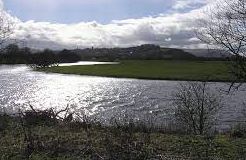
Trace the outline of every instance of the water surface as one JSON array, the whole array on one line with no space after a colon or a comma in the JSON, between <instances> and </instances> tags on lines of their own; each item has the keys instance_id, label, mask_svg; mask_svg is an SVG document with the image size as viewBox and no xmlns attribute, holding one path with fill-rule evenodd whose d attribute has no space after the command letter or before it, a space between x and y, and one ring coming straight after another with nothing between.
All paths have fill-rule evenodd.
<instances>
[{"instance_id":1,"label":"water surface","mask_svg":"<svg viewBox=\"0 0 246 160\"><path fill-rule=\"evenodd\" d=\"M111 78L84 76L68 75L38 72L33 71L24 65L8 66L1 65L0 68L0 106L7 112L13 112L23 107L27 107L29 104L35 107L43 109L52 107L58 109L65 108L68 104L79 112L84 112L88 115L97 117L103 121L109 121L111 117L120 116L126 113L131 115L136 118L144 118L153 115L162 119L161 121L170 118L171 108L171 104L170 100L172 94L181 82L173 81L144 80ZM242 104L245 98L245 87L242 87L241 90L232 93L228 95L223 91L228 89L228 84L224 83L210 83L210 85L218 94L222 94L224 106L218 115L218 126L221 128L227 128L238 121L243 121L242 108L243 108Z\"/></svg>"}]
</instances>

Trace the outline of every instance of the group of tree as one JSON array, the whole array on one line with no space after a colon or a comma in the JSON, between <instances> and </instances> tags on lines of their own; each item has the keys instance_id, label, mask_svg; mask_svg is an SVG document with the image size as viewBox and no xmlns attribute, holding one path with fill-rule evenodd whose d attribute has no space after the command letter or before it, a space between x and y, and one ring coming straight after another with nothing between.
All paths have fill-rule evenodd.
<instances>
[{"instance_id":1,"label":"group of tree","mask_svg":"<svg viewBox=\"0 0 246 160\"><path fill-rule=\"evenodd\" d=\"M76 62L81 60L80 56L68 50L57 51L53 51L49 49L41 50L43 51L32 52L30 48L26 47L22 48L15 44L11 44L1 50L0 57L0 63L3 64L28 64L33 67L47 67L53 65L55 65L61 63L67 63Z\"/></svg>"},{"instance_id":2,"label":"group of tree","mask_svg":"<svg viewBox=\"0 0 246 160\"><path fill-rule=\"evenodd\" d=\"M81 60L81 57L77 54L73 53L68 50L56 51L56 52L49 49L46 49L42 51L31 55L27 63L31 65L31 67L38 68L43 68L57 65L61 63L70 63L77 62Z\"/></svg>"},{"instance_id":3,"label":"group of tree","mask_svg":"<svg viewBox=\"0 0 246 160\"><path fill-rule=\"evenodd\" d=\"M23 64L27 63L31 55L31 53L30 49L26 47L24 48L19 48L18 45L12 44L8 45L8 46L1 50L0 57L0 63L3 64Z\"/></svg>"}]
</instances>

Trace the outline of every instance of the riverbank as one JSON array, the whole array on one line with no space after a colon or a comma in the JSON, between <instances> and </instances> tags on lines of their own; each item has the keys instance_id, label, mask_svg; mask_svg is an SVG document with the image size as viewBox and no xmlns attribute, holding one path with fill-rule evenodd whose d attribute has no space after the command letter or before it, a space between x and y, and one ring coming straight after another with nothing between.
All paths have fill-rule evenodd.
<instances>
[{"instance_id":1,"label":"riverbank","mask_svg":"<svg viewBox=\"0 0 246 160\"><path fill-rule=\"evenodd\" d=\"M117 159L121 160L130 159L175 159L179 160L188 159L224 159L222 160L243 159L246 155L246 138L243 132L236 131L226 134L219 134L207 136L200 136L185 134L168 132L164 130L153 130L145 126L132 123L121 125L117 124L106 127L95 121L90 120L86 118L82 121L69 121L68 119L58 120L47 116L52 112L45 112L45 114L26 112L23 117L12 117L5 115L0 115L0 159L31 159L35 160L48 159L67 159L71 160L78 159Z\"/></svg>"},{"instance_id":2,"label":"riverbank","mask_svg":"<svg viewBox=\"0 0 246 160\"><path fill-rule=\"evenodd\" d=\"M82 66L59 66L42 69L42 71L49 72L67 74L85 75L94 76L125 78L147 79L156 80L170 80L193 81L210 81L221 82L232 81L229 72L229 67L228 69L229 62L221 61L188 61L166 60L130 60L128 61L122 61L118 64L91 65L89 66L84 65Z\"/></svg>"}]
</instances>

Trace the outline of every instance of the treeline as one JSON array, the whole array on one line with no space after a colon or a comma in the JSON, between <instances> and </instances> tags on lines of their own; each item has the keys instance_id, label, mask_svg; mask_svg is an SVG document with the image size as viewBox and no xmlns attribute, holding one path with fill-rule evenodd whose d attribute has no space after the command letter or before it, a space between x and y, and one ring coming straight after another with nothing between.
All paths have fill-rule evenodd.
<instances>
[{"instance_id":1,"label":"treeline","mask_svg":"<svg viewBox=\"0 0 246 160\"><path fill-rule=\"evenodd\" d=\"M42 51L38 51L34 52L29 48L27 47L21 48L17 46L19 45L14 44L10 44L0 52L0 64L31 64L43 66L47 66L53 64L63 63L67 63L76 62L81 60L81 56L72 52L68 50L57 51L53 51L49 49L46 49Z\"/></svg>"},{"instance_id":2,"label":"treeline","mask_svg":"<svg viewBox=\"0 0 246 160\"><path fill-rule=\"evenodd\" d=\"M30 48L26 47L22 48L18 47L18 45L14 44L10 44L5 48L1 51L0 58L0 64L33 64L37 65L41 67L47 66L51 64L66 63L81 61L81 60L88 61L106 61L129 60L136 60L134 59L143 60L149 60L172 59L195 59L195 56L180 49L170 49L168 48L164 49L159 46L155 45L143 45L135 47L123 48L98 48L94 49L94 48L81 49L69 50L65 49L61 51L53 51L49 49L46 49L42 51L38 51L34 52Z\"/></svg>"},{"instance_id":3,"label":"treeline","mask_svg":"<svg viewBox=\"0 0 246 160\"><path fill-rule=\"evenodd\" d=\"M41 51L34 51L27 47L22 48L18 47L19 46L15 44L11 44L2 50L1 49L0 58L0 64L28 64L40 67L44 67L61 63L70 63L80 61L108 61L131 60L160 60L164 59L164 60L168 59L172 60L226 60L222 58L205 58L197 57L185 51L180 49L168 48L161 48L160 46L148 44L135 47L123 48L93 48L79 49L69 50L65 49L60 51L55 51L48 49Z\"/></svg>"},{"instance_id":4,"label":"treeline","mask_svg":"<svg viewBox=\"0 0 246 160\"><path fill-rule=\"evenodd\" d=\"M72 51L66 50L64 48L64 50L57 52L47 49L46 49L41 52L36 53L31 55L26 63L35 68L42 68L51 66L56 65L57 65L60 63L71 63L81 61L81 57L77 54L70 52Z\"/></svg>"}]
</instances>

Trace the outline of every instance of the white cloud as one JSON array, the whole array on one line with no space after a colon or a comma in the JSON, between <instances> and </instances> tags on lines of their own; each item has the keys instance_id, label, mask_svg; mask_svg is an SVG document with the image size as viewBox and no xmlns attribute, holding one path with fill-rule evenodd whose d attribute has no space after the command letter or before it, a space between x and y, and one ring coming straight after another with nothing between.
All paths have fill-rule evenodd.
<instances>
[{"instance_id":1,"label":"white cloud","mask_svg":"<svg viewBox=\"0 0 246 160\"><path fill-rule=\"evenodd\" d=\"M39 22L31 21L23 22L15 18L16 28L12 37L13 38L26 41L29 47L38 48L52 48L56 49L82 47L80 48L91 47L125 47L149 43L156 44L167 47L171 47L175 46L181 48L194 48L203 46L199 41L196 41L193 37L194 22L200 13L200 9L195 9L186 13L180 13L164 15L161 15L157 17L145 17L137 19L132 19L113 21L106 25L95 22L84 22L73 24L64 24L45 22ZM176 8L182 8L185 6L191 5L191 0L188 0L184 3L178 0ZM203 0L195 0L197 3Z\"/></svg>"},{"instance_id":2,"label":"white cloud","mask_svg":"<svg viewBox=\"0 0 246 160\"><path fill-rule=\"evenodd\" d=\"M178 1L177 1L175 5L174 4L173 9L178 9L176 10L181 9L182 9L186 8L190 6L191 1L188 1L180 0Z\"/></svg>"},{"instance_id":3,"label":"white cloud","mask_svg":"<svg viewBox=\"0 0 246 160\"><path fill-rule=\"evenodd\" d=\"M189 8L187 9L191 8L196 7L200 5L204 5L208 3L210 0L178 0L174 3L173 8L173 9L177 10L181 10L185 9Z\"/></svg>"},{"instance_id":4,"label":"white cloud","mask_svg":"<svg viewBox=\"0 0 246 160\"><path fill-rule=\"evenodd\" d=\"M0 8L2 11L4 4L3 6L3 1L0 1Z\"/></svg>"},{"instance_id":5,"label":"white cloud","mask_svg":"<svg viewBox=\"0 0 246 160\"><path fill-rule=\"evenodd\" d=\"M200 42L200 41L197 37L193 37L187 40L190 42Z\"/></svg>"}]
</instances>

